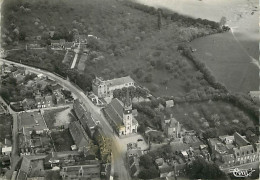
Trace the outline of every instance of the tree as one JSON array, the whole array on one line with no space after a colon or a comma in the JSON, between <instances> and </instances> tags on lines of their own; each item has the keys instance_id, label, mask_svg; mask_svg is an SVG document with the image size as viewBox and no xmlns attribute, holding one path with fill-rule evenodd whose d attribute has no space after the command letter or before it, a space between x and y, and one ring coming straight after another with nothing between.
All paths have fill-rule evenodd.
<instances>
[{"instance_id":1,"label":"tree","mask_svg":"<svg viewBox=\"0 0 260 180\"><path fill-rule=\"evenodd\" d=\"M187 173L190 177L192 179L227 179L227 178L224 172L221 171L216 164L206 162L206 160L200 157L196 158L188 168L187 166Z\"/></svg>"},{"instance_id":2,"label":"tree","mask_svg":"<svg viewBox=\"0 0 260 180\"><path fill-rule=\"evenodd\" d=\"M227 20L226 17L222 16L224 17L221 17L219 24L221 26L225 26Z\"/></svg>"},{"instance_id":3,"label":"tree","mask_svg":"<svg viewBox=\"0 0 260 180\"><path fill-rule=\"evenodd\" d=\"M162 24L161 20L162 16L162 10L160 9L158 9L158 27L159 31L161 28L161 24Z\"/></svg>"},{"instance_id":4,"label":"tree","mask_svg":"<svg viewBox=\"0 0 260 180\"><path fill-rule=\"evenodd\" d=\"M158 177L159 175L158 171L155 167L151 167L153 168L145 169L141 170L139 174L138 173L138 178L143 179L153 179Z\"/></svg>"}]
</instances>

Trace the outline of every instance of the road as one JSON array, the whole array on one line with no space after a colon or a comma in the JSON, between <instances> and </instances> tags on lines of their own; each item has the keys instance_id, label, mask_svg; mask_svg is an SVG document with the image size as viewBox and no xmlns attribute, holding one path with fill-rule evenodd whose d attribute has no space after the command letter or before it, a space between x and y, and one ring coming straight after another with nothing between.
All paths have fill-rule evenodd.
<instances>
[{"instance_id":1,"label":"road","mask_svg":"<svg viewBox=\"0 0 260 180\"><path fill-rule=\"evenodd\" d=\"M99 120L103 129L105 134L112 139L112 145L113 161L111 162L115 162L111 165L113 167L113 171L117 174L119 179L126 180L130 180L131 178L126 168L124 158L125 160L125 152L124 152L119 148L120 146L120 140L117 135L113 134L113 130L107 121L102 114L100 108L95 106L87 97L82 90L77 87L70 82L52 73L39 69L25 65L17 63L3 59L0 59L0 62L4 62L7 64L13 64L17 66L24 67L29 71L33 73L45 75L54 80L64 87L70 90L76 97L82 101L86 107L92 114L94 119Z\"/></svg>"},{"instance_id":2,"label":"road","mask_svg":"<svg viewBox=\"0 0 260 180\"><path fill-rule=\"evenodd\" d=\"M5 104L8 108L9 113L13 116L13 120L12 137L12 145L11 162L11 169L6 173L6 177L9 179L11 178L13 171L14 171L17 164L20 159L18 152L18 113L12 110L5 102L0 95L0 101Z\"/></svg>"}]
</instances>

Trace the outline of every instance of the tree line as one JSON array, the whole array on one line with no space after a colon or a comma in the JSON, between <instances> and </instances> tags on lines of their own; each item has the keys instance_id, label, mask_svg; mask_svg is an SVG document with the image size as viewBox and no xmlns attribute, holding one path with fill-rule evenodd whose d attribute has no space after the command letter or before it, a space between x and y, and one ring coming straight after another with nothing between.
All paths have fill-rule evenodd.
<instances>
[{"instance_id":1,"label":"tree line","mask_svg":"<svg viewBox=\"0 0 260 180\"><path fill-rule=\"evenodd\" d=\"M175 22L179 21L180 22L189 26L194 25L199 25L208 26L212 28L212 29L216 29L218 32L222 32L222 30L219 23L205 19L197 18L197 19L176 13L172 13L164 11L161 8L157 9L153 7L142 4L137 3L128 1L124 3L130 7L144 12L153 15L158 15L158 27L160 30L161 22L160 17L162 17L165 19L170 19Z\"/></svg>"}]
</instances>

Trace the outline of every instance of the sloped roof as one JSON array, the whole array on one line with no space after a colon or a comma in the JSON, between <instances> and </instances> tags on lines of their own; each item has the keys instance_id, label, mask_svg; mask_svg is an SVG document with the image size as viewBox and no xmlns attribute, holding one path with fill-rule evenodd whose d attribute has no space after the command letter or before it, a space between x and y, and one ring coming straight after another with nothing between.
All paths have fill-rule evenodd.
<instances>
[{"instance_id":1,"label":"sloped roof","mask_svg":"<svg viewBox=\"0 0 260 180\"><path fill-rule=\"evenodd\" d=\"M250 144L246 139L239 134L240 133L235 132L234 134L234 138L237 145L240 146L245 146L249 144Z\"/></svg>"},{"instance_id":2,"label":"sloped roof","mask_svg":"<svg viewBox=\"0 0 260 180\"><path fill-rule=\"evenodd\" d=\"M116 98L114 98L111 102L104 110L107 115L115 122L115 124L119 125L123 125L123 103Z\"/></svg>"},{"instance_id":3,"label":"sloped roof","mask_svg":"<svg viewBox=\"0 0 260 180\"><path fill-rule=\"evenodd\" d=\"M79 119L84 115L85 111L84 107L82 105L79 101L79 99L77 99L74 101L73 108L76 114Z\"/></svg>"},{"instance_id":4,"label":"sloped roof","mask_svg":"<svg viewBox=\"0 0 260 180\"><path fill-rule=\"evenodd\" d=\"M69 124L69 129L73 139L78 148L85 147L89 145L90 144L90 140L87 135L85 131L81 125L80 125L78 121L74 121Z\"/></svg>"},{"instance_id":5,"label":"sloped roof","mask_svg":"<svg viewBox=\"0 0 260 180\"><path fill-rule=\"evenodd\" d=\"M109 86L115 86L124 84L132 82L134 82L134 80L129 76L125 76L127 77L116 78L111 80L107 80L105 83Z\"/></svg>"}]
</instances>

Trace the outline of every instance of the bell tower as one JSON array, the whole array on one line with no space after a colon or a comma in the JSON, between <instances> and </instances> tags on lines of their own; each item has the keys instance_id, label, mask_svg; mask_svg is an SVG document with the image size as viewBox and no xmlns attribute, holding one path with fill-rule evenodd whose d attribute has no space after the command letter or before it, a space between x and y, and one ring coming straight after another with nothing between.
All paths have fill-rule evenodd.
<instances>
[{"instance_id":1,"label":"bell tower","mask_svg":"<svg viewBox=\"0 0 260 180\"><path fill-rule=\"evenodd\" d=\"M127 93L126 98L124 103L123 112L123 120L125 128L125 134L128 134L132 132L132 103L129 96L129 92L127 88Z\"/></svg>"}]
</instances>

